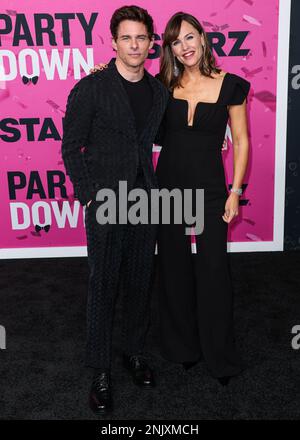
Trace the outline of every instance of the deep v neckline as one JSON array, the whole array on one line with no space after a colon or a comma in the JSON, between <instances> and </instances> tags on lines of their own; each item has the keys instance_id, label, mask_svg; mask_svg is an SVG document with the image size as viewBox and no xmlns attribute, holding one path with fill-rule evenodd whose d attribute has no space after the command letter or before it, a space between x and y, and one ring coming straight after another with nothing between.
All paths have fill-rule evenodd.
<instances>
[{"instance_id":1,"label":"deep v neckline","mask_svg":"<svg viewBox=\"0 0 300 440\"><path fill-rule=\"evenodd\" d=\"M206 105L214 105L218 104L221 98L222 93L225 80L225 79L229 74L227 71L223 78L218 97L216 101L214 102L202 101L198 101L195 106L192 122L192 124L189 124L188 117L190 105L190 101L186 99L182 98L176 98L174 95L174 90L171 95L174 100L178 101L182 101L187 104L187 109L186 126L190 128L193 128L196 114L198 106L201 104Z\"/></svg>"}]
</instances>

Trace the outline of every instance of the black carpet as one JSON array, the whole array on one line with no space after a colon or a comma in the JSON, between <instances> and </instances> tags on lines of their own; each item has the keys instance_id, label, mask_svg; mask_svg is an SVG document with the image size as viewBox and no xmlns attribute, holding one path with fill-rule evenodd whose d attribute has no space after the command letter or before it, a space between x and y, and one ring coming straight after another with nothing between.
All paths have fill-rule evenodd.
<instances>
[{"instance_id":1,"label":"black carpet","mask_svg":"<svg viewBox=\"0 0 300 440\"><path fill-rule=\"evenodd\" d=\"M227 387L223 387L209 375L205 363L201 362L187 372L180 366L171 364L159 356L156 314L156 300L154 291L152 322L147 345L147 354L151 355L151 363L156 367L158 387L152 390L141 390L133 385L120 364L120 310L117 304L115 320L113 377L115 412L106 419L128 420L149 419L187 420L218 419L300 419L300 350L294 350L291 345L293 326L300 325L300 251L287 252L241 253L230 254L235 296L235 324L238 347L242 355L245 370L241 375L233 379ZM93 371L84 367L85 325L85 311L88 274L87 259L83 258L57 259L0 260L1 275L0 288L1 295L0 324L6 328L6 349L0 350L0 419L97 419L86 404Z\"/></svg>"}]
</instances>

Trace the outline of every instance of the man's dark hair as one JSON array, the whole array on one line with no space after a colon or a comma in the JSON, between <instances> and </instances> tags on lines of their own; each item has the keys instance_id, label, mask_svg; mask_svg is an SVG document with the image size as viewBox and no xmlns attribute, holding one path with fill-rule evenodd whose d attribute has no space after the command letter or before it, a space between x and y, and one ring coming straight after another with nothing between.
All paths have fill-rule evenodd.
<instances>
[{"instance_id":1,"label":"man's dark hair","mask_svg":"<svg viewBox=\"0 0 300 440\"><path fill-rule=\"evenodd\" d=\"M153 24L153 18L149 15L148 11L140 7L132 5L134 6L125 6L121 7L115 11L111 19L110 24L110 28L112 36L116 41L118 34L118 28L120 23L125 20L129 20L143 23L147 29L149 39L151 39L153 35L154 31Z\"/></svg>"}]
</instances>

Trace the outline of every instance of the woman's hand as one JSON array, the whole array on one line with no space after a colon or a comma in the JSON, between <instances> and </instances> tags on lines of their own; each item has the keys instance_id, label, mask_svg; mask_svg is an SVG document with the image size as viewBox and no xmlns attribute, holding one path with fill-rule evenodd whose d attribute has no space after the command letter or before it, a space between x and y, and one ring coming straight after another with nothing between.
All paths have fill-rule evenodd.
<instances>
[{"instance_id":1,"label":"woman's hand","mask_svg":"<svg viewBox=\"0 0 300 440\"><path fill-rule=\"evenodd\" d=\"M235 218L238 215L239 211L239 198L238 194L231 192L231 193L228 197L225 206L225 211L222 217L223 219L226 223L230 223L234 217Z\"/></svg>"},{"instance_id":2,"label":"woman's hand","mask_svg":"<svg viewBox=\"0 0 300 440\"><path fill-rule=\"evenodd\" d=\"M94 73L98 71L99 69L100 71L108 67L108 65L104 63L98 63L100 64L96 64L93 68L90 69L90 73Z\"/></svg>"}]
</instances>

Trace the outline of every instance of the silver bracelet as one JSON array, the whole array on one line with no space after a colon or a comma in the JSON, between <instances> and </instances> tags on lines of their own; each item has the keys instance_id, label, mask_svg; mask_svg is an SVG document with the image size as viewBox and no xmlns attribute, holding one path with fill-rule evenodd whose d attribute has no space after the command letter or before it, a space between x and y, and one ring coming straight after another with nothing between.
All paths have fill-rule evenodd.
<instances>
[{"instance_id":1,"label":"silver bracelet","mask_svg":"<svg viewBox=\"0 0 300 440\"><path fill-rule=\"evenodd\" d=\"M233 192L239 195L239 196L242 195L242 188L232 188L231 187L230 192Z\"/></svg>"}]
</instances>

